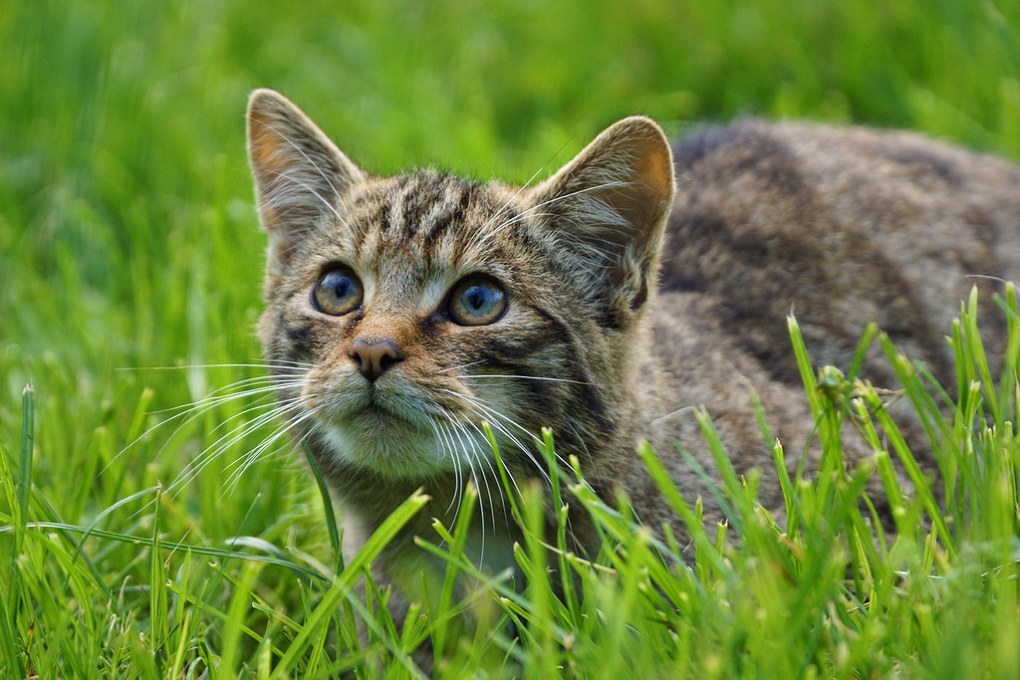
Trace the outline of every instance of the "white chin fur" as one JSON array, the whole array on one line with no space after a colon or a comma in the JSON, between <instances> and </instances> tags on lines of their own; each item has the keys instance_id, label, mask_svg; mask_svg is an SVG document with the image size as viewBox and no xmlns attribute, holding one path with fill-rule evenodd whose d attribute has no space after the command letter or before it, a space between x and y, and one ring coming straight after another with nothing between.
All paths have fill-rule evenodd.
<instances>
[{"instance_id":1,"label":"white chin fur","mask_svg":"<svg viewBox=\"0 0 1020 680\"><path fill-rule=\"evenodd\" d=\"M450 416L434 402L419 394L403 381L377 384L373 391L358 377L345 376L330 384L324 395L316 397L310 407L318 412L316 429L330 456L340 463L355 466L393 479L422 480L452 472L456 474L484 473L494 469L493 453L487 439L479 427L464 416ZM319 391L308 386L310 392Z\"/></svg>"},{"instance_id":2,"label":"white chin fur","mask_svg":"<svg viewBox=\"0 0 1020 680\"><path fill-rule=\"evenodd\" d=\"M404 479L424 479L454 470L455 464L452 456L464 459L459 442L451 454L451 445L437 439L433 432L421 430L406 424L396 424L392 418L370 418L367 422L352 425L322 424L320 437L330 453L340 462L357 466L388 477Z\"/></svg>"}]
</instances>

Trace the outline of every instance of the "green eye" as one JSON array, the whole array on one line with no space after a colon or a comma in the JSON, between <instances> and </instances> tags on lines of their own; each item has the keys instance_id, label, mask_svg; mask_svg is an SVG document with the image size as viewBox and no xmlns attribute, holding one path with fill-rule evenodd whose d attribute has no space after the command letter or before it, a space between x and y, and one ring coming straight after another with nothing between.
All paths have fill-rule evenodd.
<instances>
[{"instance_id":1,"label":"green eye","mask_svg":"<svg viewBox=\"0 0 1020 680\"><path fill-rule=\"evenodd\" d=\"M450 318L457 324L467 326L487 325L499 320L505 312L508 306L507 296L502 288L494 282L486 278L471 277L457 284L451 294L448 307Z\"/></svg>"},{"instance_id":2,"label":"green eye","mask_svg":"<svg viewBox=\"0 0 1020 680\"><path fill-rule=\"evenodd\" d=\"M363 287L356 275L347 268L336 268L325 272L321 275L312 292L312 302L316 309L325 314L337 316L346 314L354 310L361 304L363 297Z\"/></svg>"}]
</instances>

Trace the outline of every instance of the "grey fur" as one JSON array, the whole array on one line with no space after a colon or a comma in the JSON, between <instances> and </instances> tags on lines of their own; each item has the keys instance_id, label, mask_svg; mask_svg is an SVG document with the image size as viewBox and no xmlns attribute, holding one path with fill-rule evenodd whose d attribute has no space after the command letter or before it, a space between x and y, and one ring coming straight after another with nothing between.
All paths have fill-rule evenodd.
<instances>
[{"instance_id":1,"label":"grey fur","mask_svg":"<svg viewBox=\"0 0 1020 680\"><path fill-rule=\"evenodd\" d=\"M795 123L746 122L702 131L680 141L671 152L659 128L646 118L630 118L608 129L564 169L538 187L519 189L425 172L379 179L359 171L298 109L274 92L256 91L249 105L249 147L263 222L271 241L261 339L271 362L311 362L303 387L281 389L281 398L306 400L305 419L294 413L294 434L309 442L349 517L370 530L418 486L435 498L429 512L393 545L385 560L393 572L420 559L409 537L430 531L429 516L450 522L465 484L472 479L483 499L476 530L489 536L485 561L505 567L515 532L505 513L493 461L478 424L490 422L515 483L544 478L530 440L544 425L554 428L561 456L577 455L593 488L608 498L621 486L644 521L686 535L634 453L639 439L651 441L683 493L705 499L707 520L721 520L723 512L675 446L681 445L713 469L692 415L701 404L711 413L739 473L772 465L751 409L750 385L760 394L772 427L790 452L806 451L813 466L812 419L799 385L786 328L786 314L795 311L816 363L845 366L866 323L876 320L910 357L926 361L943 381L949 379L950 359L943 336L972 284L988 293L999 285L970 275L1020 279L1020 170L1014 165L915 135ZM503 285L511 303L505 316L489 326L465 327L452 323L443 310L458 280L481 274ZM318 276L336 262L348 267L364 281L365 301L357 313L328 318L308 302ZM401 362L368 386L350 352L358 337L399 347ZM571 522L578 550L594 549L595 533L579 514ZM877 384L896 387L882 362L869 359L864 369ZM765 474L761 502L781 507L777 479ZM990 345L1002 352L1005 328L987 313ZM851 456L871 453L850 438Z\"/></svg>"}]
</instances>

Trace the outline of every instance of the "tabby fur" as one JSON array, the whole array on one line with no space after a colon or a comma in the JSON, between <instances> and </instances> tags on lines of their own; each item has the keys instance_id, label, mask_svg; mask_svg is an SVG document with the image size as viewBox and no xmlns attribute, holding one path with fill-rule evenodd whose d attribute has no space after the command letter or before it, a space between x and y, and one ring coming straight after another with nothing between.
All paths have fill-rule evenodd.
<instances>
[{"instance_id":1,"label":"tabby fur","mask_svg":"<svg viewBox=\"0 0 1020 680\"><path fill-rule=\"evenodd\" d=\"M517 485L545 479L533 441L543 427L552 428L560 457L577 455L588 483L606 499L622 488L642 520L654 528L667 523L681 539L688 534L656 489L635 451L639 440L649 440L684 495L704 500L708 523L723 519L723 511L677 445L714 471L694 414L701 405L711 414L738 473L762 469L762 504L779 511L782 503L770 456L752 410L751 387L760 395L769 423L796 464L801 452L816 466L812 421L791 351L785 318L794 311L816 363L846 367L866 323L876 321L909 357L924 361L942 381L951 382L951 356L945 338L960 301L975 284L987 295L1005 279L1020 280L1020 169L1004 160L963 150L915 134L809 124L748 121L696 131L671 148L659 127L646 117L627 118L608 128L564 168L533 188L474 182L430 170L377 178L358 168L294 105L274 91L257 90L248 107L249 152L262 224L269 237L264 313L258 327L267 362L281 374L279 398L295 439L308 444L345 511L349 537L371 530L418 487L434 498L428 510L397 539L381 561L396 571L423 558L411 544L413 534L431 535L430 517L450 523L469 479L479 490L477 558L498 569L513 563L508 547L517 537L503 500L494 457L479 423L490 422L507 471ZM448 313L450 290L473 274L502 285L509 307L497 322L479 326L457 325ZM315 309L310 294L320 276L339 262L357 275L365 291L359 308L332 317ZM397 349L398 359L373 381L361 374L354 342L359 339ZM591 553L598 547L594 530L578 513L570 524L577 549ZM870 354L863 372L878 384L896 387L887 365ZM1002 351L1005 327L987 313L989 345ZM851 458L870 453L850 436Z\"/></svg>"}]
</instances>

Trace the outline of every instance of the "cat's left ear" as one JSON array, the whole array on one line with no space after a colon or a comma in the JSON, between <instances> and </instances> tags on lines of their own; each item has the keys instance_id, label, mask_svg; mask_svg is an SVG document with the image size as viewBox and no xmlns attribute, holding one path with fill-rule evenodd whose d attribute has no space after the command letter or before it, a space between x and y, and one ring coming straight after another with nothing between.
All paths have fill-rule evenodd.
<instances>
[{"instance_id":1,"label":"cat's left ear","mask_svg":"<svg viewBox=\"0 0 1020 680\"><path fill-rule=\"evenodd\" d=\"M674 185L672 158L669 144L661 128L653 120L643 117L629 117L609 127L565 167L530 193L530 208L549 222L565 253L575 261L577 270L586 280L583 285L606 305L606 319L609 325L622 328L634 319L647 301L653 289L666 220L672 204Z\"/></svg>"}]
</instances>

